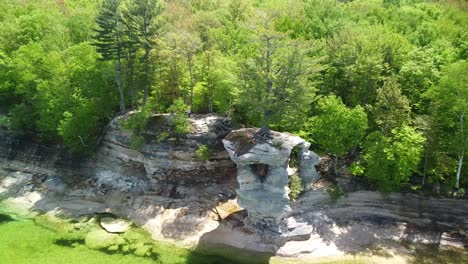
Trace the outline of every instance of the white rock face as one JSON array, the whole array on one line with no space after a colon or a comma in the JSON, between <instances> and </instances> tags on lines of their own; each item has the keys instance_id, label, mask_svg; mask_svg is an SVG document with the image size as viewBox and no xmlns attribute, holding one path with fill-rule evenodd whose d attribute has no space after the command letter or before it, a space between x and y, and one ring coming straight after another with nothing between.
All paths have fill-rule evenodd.
<instances>
[{"instance_id":1,"label":"white rock face","mask_svg":"<svg viewBox=\"0 0 468 264\"><path fill-rule=\"evenodd\" d=\"M250 218L254 223L258 222L262 225L270 225L280 221L291 209L289 205L288 170L288 163L292 149L297 146L301 147L300 156L300 175L306 184L310 184L319 177L314 165L318 164L319 159L317 155L308 149L310 144L300 137L284 133L272 132L273 138L265 142L257 142L255 139L255 134L259 129L239 129L241 130L232 131L223 141L224 146L228 152L230 157L237 165L239 187L237 191L239 205L247 210Z\"/></svg>"},{"instance_id":2,"label":"white rock face","mask_svg":"<svg viewBox=\"0 0 468 264\"><path fill-rule=\"evenodd\" d=\"M122 219L117 219L109 217L103 217L105 218L101 218L100 223L101 227L105 230L110 233L123 233L129 230L132 224L132 222Z\"/></svg>"},{"instance_id":3,"label":"white rock face","mask_svg":"<svg viewBox=\"0 0 468 264\"><path fill-rule=\"evenodd\" d=\"M312 184L321 177L320 176L315 166L319 164L321 158L317 154L309 150L310 143L302 144L303 147L299 153L299 162L300 164L299 175L302 180L303 184L304 190L307 191L312 189Z\"/></svg>"}]
</instances>

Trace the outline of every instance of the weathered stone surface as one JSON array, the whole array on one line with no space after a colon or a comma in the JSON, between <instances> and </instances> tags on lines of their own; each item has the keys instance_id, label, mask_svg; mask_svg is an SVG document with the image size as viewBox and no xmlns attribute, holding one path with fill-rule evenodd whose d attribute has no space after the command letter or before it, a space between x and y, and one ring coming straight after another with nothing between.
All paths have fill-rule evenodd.
<instances>
[{"instance_id":1,"label":"weathered stone surface","mask_svg":"<svg viewBox=\"0 0 468 264\"><path fill-rule=\"evenodd\" d=\"M94 177L99 187L103 192L114 191L141 192L164 192L167 184L192 186L198 184L211 184L235 180L236 167L223 147L221 140L227 132L225 127L223 117L212 115L198 115L190 119L192 126L192 131L179 141L171 139L160 140L161 129L167 129L166 115L154 115L146 128L142 133L146 142L140 150L133 150L129 143L133 131L121 128L121 121L129 115L116 117L107 127L95 156L89 159L80 158L71 155L62 147L56 144L39 143L34 140L16 135L0 128L0 171L10 175L10 171L19 171L24 174L40 176L42 181L47 180L47 189L53 194L61 194L67 190L67 186L74 186ZM207 161L197 160L195 152L201 144L206 144L212 152L211 158Z\"/></svg>"},{"instance_id":2,"label":"weathered stone surface","mask_svg":"<svg viewBox=\"0 0 468 264\"><path fill-rule=\"evenodd\" d=\"M320 161L320 157L314 152L309 150L310 145L311 144L307 143L302 145L302 149L299 153L299 160L300 166L299 171L299 175L302 180L304 190L306 191L312 189L312 184L321 177L320 176L316 168Z\"/></svg>"},{"instance_id":3,"label":"weathered stone surface","mask_svg":"<svg viewBox=\"0 0 468 264\"><path fill-rule=\"evenodd\" d=\"M313 231L313 227L309 224L305 222L299 222L293 217L289 217L286 221L285 220L286 224L287 231L282 234L282 237L284 237L286 241L305 241L309 239Z\"/></svg>"},{"instance_id":4,"label":"weathered stone surface","mask_svg":"<svg viewBox=\"0 0 468 264\"><path fill-rule=\"evenodd\" d=\"M21 171L17 171L15 172L10 174L1 180L0 185L0 196L6 196L10 193L16 193L27 190L32 188L32 183L33 175L30 173L26 173Z\"/></svg>"},{"instance_id":5,"label":"weathered stone surface","mask_svg":"<svg viewBox=\"0 0 468 264\"><path fill-rule=\"evenodd\" d=\"M145 183L148 179L154 182L165 182L189 185L220 182L235 178L235 165L229 158L228 154L222 146L221 139L226 132L219 128L225 118L212 115L195 116L190 120L192 125L191 132L179 141L175 141L169 138L160 140L160 134L166 131L167 125L167 115L155 115L149 122L146 130L141 133L145 139L145 143L139 151L131 148L129 142L133 132L122 128L120 124L128 116L123 116L115 119L111 122L103 139L102 144L97 153L97 159L95 173L97 180L118 190L147 191L152 187ZM207 145L213 153L209 161L200 161L195 155L195 151L203 144Z\"/></svg>"},{"instance_id":6,"label":"weathered stone surface","mask_svg":"<svg viewBox=\"0 0 468 264\"><path fill-rule=\"evenodd\" d=\"M222 220L223 219L236 212L243 210L238 204L236 199L232 200L229 200L225 202L223 202L216 206L216 212Z\"/></svg>"},{"instance_id":7,"label":"weathered stone surface","mask_svg":"<svg viewBox=\"0 0 468 264\"><path fill-rule=\"evenodd\" d=\"M61 177L55 176L51 176L53 177L48 177L45 182L46 187L47 185L48 190L55 192L57 194L62 194L64 193L66 189L66 185L62 179Z\"/></svg>"},{"instance_id":8,"label":"weathered stone surface","mask_svg":"<svg viewBox=\"0 0 468 264\"><path fill-rule=\"evenodd\" d=\"M123 233L129 230L132 224L130 221L122 219L117 219L109 217L105 217L101 218L100 223L101 227L110 233Z\"/></svg>"},{"instance_id":9,"label":"weathered stone surface","mask_svg":"<svg viewBox=\"0 0 468 264\"><path fill-rule=\"evenodd\" d=\"M318 163L319 159L316 154L308 150L310 144L301 138L285 133L271 132L272 139L265 142L258 142L255 138L258 129L242 129L231 132L223 141L224 146L228 152L232 160L237 164L239 188L237 191L239 205L248 210L252 223L259 222L259 224L265 224L265 218L271 218L279 220L291 210L289 205L288 170L288 163L292 149L297 146L301 147L300 157L301 165L300 174L305 180L306 185L312 183L318 176L314 166Z\"/></svg>"}]
</instances>

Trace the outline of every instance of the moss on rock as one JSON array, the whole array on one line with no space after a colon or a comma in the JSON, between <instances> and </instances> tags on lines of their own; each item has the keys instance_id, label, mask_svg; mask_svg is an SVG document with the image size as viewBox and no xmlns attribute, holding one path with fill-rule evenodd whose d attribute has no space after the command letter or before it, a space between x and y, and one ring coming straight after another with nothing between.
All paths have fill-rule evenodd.
<instances>
[{"instance_id":1,"label":"moss on rock","mask_svg":"<svg viewBox=\"0 0 468 264\"><path fill-rule=\"evenodd\" d=\"M104 230L93 230L86 235L85 240L85 244L88 248L93 249L108 249L116 245L118 250L118 246L125 244L125 239L120 236L117 234L113 234L109 233Z\"/></svg>"}]
</instances>

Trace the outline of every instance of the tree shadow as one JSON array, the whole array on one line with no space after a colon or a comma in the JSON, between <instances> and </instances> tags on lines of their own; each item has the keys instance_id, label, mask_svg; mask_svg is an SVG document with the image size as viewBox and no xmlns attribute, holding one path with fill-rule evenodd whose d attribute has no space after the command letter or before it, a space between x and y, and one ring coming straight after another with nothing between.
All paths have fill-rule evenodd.
<instances>
[{"instance_id":1,"label":"tree shadow","mask_svg":"<svg viewBox=\"0 0 468 264\"><path fill-rule=\"evenodd\" d=\"M188 256L187 264L210 263L228 263L265 264L269 263L273 253L258 252L258 245L265 241L258 238L253 231L245 226L244 220L247 216L247 212L243 210L231 214L223 219L219 218L219 224L216 228L209 232L204 233L199 239L197 248ZM203 256L210 256L212 262L203 262Z\"/></svg>"},{"instance_id":2,"label":"tree shadow","mask_svg":"<svg viewBox=\"0 0 468 264\"><path fill-rule=\"evenodd\" d=\"M85 244L85 240L83 239L72 239L60 238L56 240L55 239L54 244L64 247L74 247L78 244L83 245Z\"/></svg>"},{"instance_id":3,"label":"tree shadow","mask_svg":"<svg viewBox=\"0 0 468 264\"><path fill-rule=\"evenodd\" d=\"M2 224L10 222L15 221L15 219L8 215L4 214L0 214L0 224Z\"/></svg>"},{"instance_id":4,"label":"tree shadow","mask_svg":"<svg viewBox=\"0 0 468 264\"><path fill-rule=\"evenodd\" d=\"M248 264L266 264L270 263L270 259L274 254L253 251L244 248L242 249L224 244L218 244L207 242L212 240L211 236L217 236L219 231L215 229L215 230L206 233L202 236L196 249L190 253L187 259L187 264L217 263Z\"/></svg>"}]
</instances>

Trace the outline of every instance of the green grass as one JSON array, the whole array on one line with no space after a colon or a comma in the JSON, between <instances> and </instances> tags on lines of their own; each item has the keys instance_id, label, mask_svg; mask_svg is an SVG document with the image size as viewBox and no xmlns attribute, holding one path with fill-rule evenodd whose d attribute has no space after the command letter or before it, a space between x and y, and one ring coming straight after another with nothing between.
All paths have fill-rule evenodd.
<instances>
[{"instance_id":1,"label":"green grass","mask_svg":"<svg viewBox=\"0 0 468 264\"><path fill-rule=\"evenodd\" d=\"M387 264L400 263L403 259L405 263L424 264L453 263L468 263L468 253L463 250L448 249L422 245L411 245L406 247L409 252L395 259L391 257L373 253L320 258L314 259L287 259L262 255L248 255L240 250L235 250L224 247L212 248L208 250L202 250L203 254L186 249L180 248L168 243L152 241L146 231L135 227L122 236L128 241L153 246L153 254L148 257L139 257L133 254L113 253L106 251L92 250L85 246L82 232L88 232L89 225L81 230L70 229L70 223L65 221L44 216L37 216L35 220L25 219L19 219L0 213L0 264L108 264L142 264L151 263L174 264L227 264L231 263L292 264L320 264L324 263L343 264L363 264L372 263ZM229 257L229 259L218 256L212 256L213 252ZM96 228L96 223L87 221L92 228ZM235 259L241 262L232 261Z\"/></svg>"},{"instance_id":2,"label":"green grass","mask_svg":"<svg viewBox=\"0 0 468 264\"><path fill-rule=\"evenodd\" d=\"M48 226L47 228L37 225L33 220L16 220L4 215L0 220L0 263L17 264L102 264L110 263L115 264L133 264L166 263L170 264L175 263L188 263L192 264L201 263L234 263L220 257L202 255L186 249L176 247L172 245L158 242L154 244L156 249L151 257L139 257L132 254L112 253L95 250L91 250L84 245L82 240L78 239L74 240L53 231Z\"/></svg>"},{"instance_id":3,"label":"green grass","mask_svg":"<svg viewBox=\"0 0 468 264\"><path fill-rule=\"evenodd\" d=\"M129 264L135 263L143 264L156 263L150 259L141 258L130 255L123 255L119 254L111 255L99 251L89 250L86 246L79 244L72 246L66 246L55 243L61 238L58 234L50 230L40 227L30 220L22 220L18 221L12 221L0 224L0 259L2 263L17 264L37 263L40 264L62 264L81 264L85 263L90 264L110 263L119 264Z\"/></svg>"}]
</instances>

